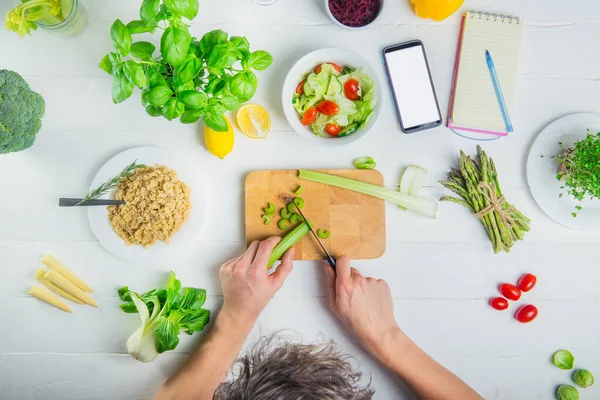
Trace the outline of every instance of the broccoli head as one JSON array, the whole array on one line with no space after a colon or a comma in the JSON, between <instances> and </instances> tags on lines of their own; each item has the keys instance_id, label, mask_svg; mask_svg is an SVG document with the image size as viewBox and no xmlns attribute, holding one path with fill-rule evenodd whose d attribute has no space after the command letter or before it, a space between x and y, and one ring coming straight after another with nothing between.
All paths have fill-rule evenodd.
<instances>
[{"instance_id":1,"label":"broccoli head","mask_svg":"<svg viewBox=\"0 0 600 400\"><path fill-rule=\"evenodd\" d=\"M0 70L0 154L22 151L32 146L35 140L35 137L41 128L41 120L45 111L45 103L42 97L37 93L32 91L26 81L18 74L12 71L6 70Z\"/></svg>"}]
</instances>

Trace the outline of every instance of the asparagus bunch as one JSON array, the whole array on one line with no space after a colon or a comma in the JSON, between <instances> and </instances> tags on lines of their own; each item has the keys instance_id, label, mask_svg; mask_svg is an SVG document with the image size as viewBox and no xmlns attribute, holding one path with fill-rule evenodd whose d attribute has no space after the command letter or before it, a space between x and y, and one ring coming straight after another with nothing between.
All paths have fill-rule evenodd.
<instances>
[{"instance_id":1,"label":"asparagus bunch","mask_svg":"<svg viewBox=\"0 0 600 400\"><path fill-rule=\"evenodd\" d=\"M448 175L448 180L439 182L444 186L457 194L460 198L448 196L441 197L440 201L451 201L465 206L478 216L486 230L491 241L496 254L503 250L509 252L515 242L524 238L524 233L530 230L529 224L530 220L503 198L494 161L488 157L484 150L478 145L478 163L461 151L459 161L459 167L451 170ZM488 186L495 193L489 193Z\"/></svg>"}]
</instances>

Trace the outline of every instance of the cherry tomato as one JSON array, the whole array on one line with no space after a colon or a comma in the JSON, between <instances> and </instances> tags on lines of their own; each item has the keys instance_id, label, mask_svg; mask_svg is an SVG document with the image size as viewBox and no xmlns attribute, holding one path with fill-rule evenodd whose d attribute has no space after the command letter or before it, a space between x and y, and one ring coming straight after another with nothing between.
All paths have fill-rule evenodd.
<instances>
[{"instance_id":1,"label":"cherry tomato","mask_svg":"<svg viewBox=\"0 0 600 400\"><path fill-rule=\"evenodd\" d=\"M331 136L336 136L340 133L342 129L339 125L332 123L325 125L325 131Z\"/></svg>"},{"instance_id":2,"label":"cherry tomato","mask_svg":"<svg viewBox=\"0 0 600 400\"><path fill-rule=\"evenodd\" d=\"M317 118L318 111L316 107L310 107L304 114L301 121L302 125L307 126L312 124Z\"/></svg>"},{"instance_id":3,"label":"cherry tomato","mask_svg":"<svg viewBox=\"0 0 600 400\"><path fill-rule=\"evenodd\" d=\"M359 86L359 82L354 79L350 79L344 83L344 92L346 97L350 100L358 100L361 98L358 94Z\"/></svg>"},{"instance_id":4,"label":"cherry tomato","mask_svg":"<svg viewBox=\"0 0 600 400\"><path fill-rule=\"evenodd\" d=\"M339 111L339 106L334 102L330 100L322 100L317 106L317 110L321 113L330 116L336 115Z\"/></svg>"},{"instance_id":5,"label":"cherry tomato","mask_svg":"<svg viewBox=\"0 0 600 400\"><path fill-rule=\"evenodd\" d=\"M342 68L338 65L334 63L330 62L327 62L327 64L329 64L335 69L339 72L341 72ZM319 74L322 70L322 65L316 66L315 73Z\"/></svg>"},{"instance_id":6,"label":"cherry tomato","mask_svg":"<svg viewBox=\"0 0 600 400\"><path fill-rule=\"evenodd\" d=\"M491 299L490 299L489 303L491 307L497 310L506 310L509 306L508 302L505 298L501 297L495 297Z\"/></svg>"},{"instance_id":7,"label":"cherry tomato","mask_svg":"<svg viewBox=\"0 0 600 400\"><path fill-rule=\"evenodd\" d=\"M303 80L303 81L299 83L296 89L296 93L300 95L301 95L305 92L304 91L303 87L306 80Z\"/></svg>"},{"instance_id":8,"label":"cherry tomato","mask_svg":"<svg viewBox=\"0 0 600 400\"><path fill-rule=\"evenodd\" d=\"M520 289L516 286L512 284L506 283L502 283L504 284L499 285L499 292L506 298L510 300L515 301L519 300L522 294Z\"/></svg>"},{"instance_id":9,"label":"cherry tomato","mask_svg":"<svg viewBox=\"0 0 600 400\"><path fill-rule=\"evenodd\" d=\"M531 273L527 273L522 276L519 280L517 285L519 289L523 292L527 292L534 288L537 282L537 277Z\"/></svg>"},{"instance_id":10,"label":"cherry tomato","mask_svg":"<svg viewBox=\"0 0 600 400\"><path fill-rule=\"evenodd\" d=\"M536 306L532 305L525 305L520 307L515 314L515 318L518 322L523 323L528 323L532 321L536 318L538 314L538 310Z\"/></svg>"}]
</instances>

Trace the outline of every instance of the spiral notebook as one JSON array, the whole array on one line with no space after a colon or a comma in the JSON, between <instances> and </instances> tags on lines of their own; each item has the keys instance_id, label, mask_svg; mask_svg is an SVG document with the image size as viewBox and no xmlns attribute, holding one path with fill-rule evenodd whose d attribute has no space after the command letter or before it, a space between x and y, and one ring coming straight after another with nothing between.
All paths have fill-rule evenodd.
<instances>
[{"instance_id":1,"label":"spiral notebook","mask_svg":"<svg viewBox=\"0 0 600 400\"><path fill-rule=\"evenodd\" d=\"M486 48L492 56L510 115L512 114L522 33L522 23L519 17L476 11L468 11L463 16L457 51L447 123L447 127L474 137L504 136L508 135L505 123L487 64L485 54Z\"/></svg>"}]
</instances>

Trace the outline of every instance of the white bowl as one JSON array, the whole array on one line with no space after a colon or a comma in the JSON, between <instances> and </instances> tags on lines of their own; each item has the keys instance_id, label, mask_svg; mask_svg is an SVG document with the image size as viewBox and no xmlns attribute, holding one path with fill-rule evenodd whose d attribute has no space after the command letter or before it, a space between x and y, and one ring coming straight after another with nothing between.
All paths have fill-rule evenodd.
<instances>
[{"instance_id":1,"label":"white bowl","mask_svg":"<svg viewBox=\"0 0 600 400\"><path fill-rule=\"evenodd\" d=\"M283 85L282 98L283 109L288 122L299 135L316 144L322 146L338 146L348 144L356 141L366 135L376 121L381 109L381 87L376 72L369 62L358 54L350 50L335 48L325 48L310 53L304 56L295 63L288 73ZM333 137L329 138L321 137L316 135L311 131L310 127L306 127L301 124L299 115L292 105L292 100L298 84L304 79L308 72L314 70L317 66L326 62L332 62L342 66L349 66L355 68L364 68L366 72L373 80L375 87L376 104L372 114L366 126L358 130L354 133L348 136L337 138Z\"/></svg>"},{"instance_id":2,"label":"white bowl","mask_svg":"<svg viewBox=\"0 0 600 400\"><path fill-rule=\"evenodd\" d=\"M380 8L377 14L373 20L369 23L365 25L358 27L354 27L345 25L338 21L335 17L331 12L329 5L330 0L324 0L325 9L327 14L332 21L338 26L345 29L352 31L357 31L365 29L369 27L379 18L382 13L383 6L384 0L380 0Z\"/></svg>"}]
</instances>

